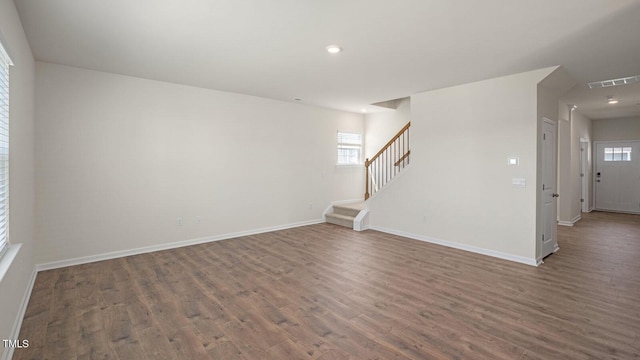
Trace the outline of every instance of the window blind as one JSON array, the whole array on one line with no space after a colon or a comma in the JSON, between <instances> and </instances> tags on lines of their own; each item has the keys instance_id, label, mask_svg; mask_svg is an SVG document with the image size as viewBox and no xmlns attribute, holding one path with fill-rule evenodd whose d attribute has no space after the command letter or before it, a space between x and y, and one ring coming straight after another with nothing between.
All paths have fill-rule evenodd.
<instances>
[{"instance_id":1,"label":"window blind","mask_svg":"<svg viewBox=\"0 0 640 360\"><path fill-rule=\"evenodd\" d=\"M8 247L9 221L9 66L12 65L10 59L1 43L0 46L0 258L4 253Z\"/></svg>"},{"instance_id":2,"label":"window blind","mask_svg":"<svg viewBox=\"0 0 640 360\"><path fill-rule=\"evenodd\" d=\"M361 160L362 142L362 138L361 134L348 133L338 132L337 142L338 144L338 152L337 165L353 165L360 164Z\"/></svg>"}]
</instances>

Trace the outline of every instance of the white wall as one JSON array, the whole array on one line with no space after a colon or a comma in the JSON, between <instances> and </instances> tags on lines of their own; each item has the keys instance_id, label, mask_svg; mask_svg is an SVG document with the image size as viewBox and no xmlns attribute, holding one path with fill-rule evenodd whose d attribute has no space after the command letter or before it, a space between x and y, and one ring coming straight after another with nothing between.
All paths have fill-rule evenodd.
<instances>
[{"instance_id":1,"label":"white wall","mask_svg":"<svg viewBox=\"0 0 640 360\"><path fill-rule=\"evenodd\" d=\"M567 187L565 179L569 179L568 172L570 168L570 145L571 131L568 119L568 109L566 105L560 103L559 98L577 84L574 79L570 76L564 68L558 67L538 84L538 119L546 118L556 123L557 151L556 193L565 194L562 198L557 201L555 220L559 215L559 211L562 206L562 201L568 197L569 191L565 191ZM536 259L541 259L542 235L544 234L542 221L540 221L538 231L536 235L537 242L536 255ZM537 176L538 184L542 183L542 146L538 146L538 171ZM537 198L538 217L540 220L544 216L543 211L543 193L540 191ZM541 144L542 130L539 126L538 137L538 144Z\"/></svg>"},{"instance_id":2,"label":"white wall","mask_svg":"<svg viewBox=\"0 0 640 360\"><path fill-rule=\"evenodd\" d=\"M593 146L591 124L591 119L586 117L578 110L574 110L570 113L567 104L561 103L560 108L560 113L563 120L560 121L560 139L558 175L559 185L558 191L560 195L558 203L558 220L561 225L571 225L578 221L582 215L582 204L580 200L582 197L582 179L580 176L580 139L586 139L589 143L589 148L586 152L590 153ZM586 193L591 194L592 185L591 156L589 154L587 168L585 172L589 186ZM588 202L593 208L593 201L592 196L589 196Z\"/></svg>"},{"instance_id":3,"label":"white wall","mask_svg":"<svg viewBox=\"0 0 640 360\"><path fill-rule=\"evenodd\" d=\"M11 255L15 254L13 261L9 264L9 256L0 260L0 268L9 268L4 272L0 271L0 339L10 339L15 328L23 298L27 290L34 267L34 259L35 241L33 233L34 223L34 95L34 61L13 2L9 0L0 0L0 38L15 64L10 70L10 231ZM4 347L0 343L0 358L6 355ZM16 254L17 244L21 244Z\"/></svg>"},{"instance_id":4,"label":"white wall","mask_svg":"<svg viewBox=\"0 0 640 360\"><path fill-rule=\"evenodd\" d=\"M567 104L561 102L558 109L559 113L558 130L558 192L560 196L558 199L558 221L561 223L570 223L572 218L572 201L569 195L572 191L571 162L572 162L571 141L572 136L571 131L571 124L570 119L571 115Z\"/></svg>"},{"instance_id":5,"label":"white wall","mask_svg":"<svg viewBox=\"0 0 640 360\"><path fill-rule=\"evenodd\" d=\"M580 171L581 154L580 147L581 146L580 139L586 139L589 143L589 149L584 151L590 152L592 148L592 121L576 110L573 110L571 118L572 137L571 140L571 180L572 189L571 194L571 220L577 219L581 216L582 210L582 204L580 200L582 197L582 189ZM588 183L590 185L588 194L592 194L592 165L591 156L588 156L588 163L584 173ZM591 197L585 199L589 209L593 208Z\"/></svg>"},{"instance_id":6,"label":"white wall","mask_svg":"<svg viewBox=\"0 0 640 360\"><path fill-rule=\"evenodd\" d=\"M535 262L536 254L537 149L538 123L537 84L555 69L544 69L535 71L417 94L411 98L412 127L411 134L412 154L411 167L395 181L370 200L371 220L374 228L389 230L433 241L444 241L457 246L529 263ZM511 186L512 178L526 178L526 188L518 188ZM513 156L519 157L520 166L509 166L507 159Z\"/></svg>"},{"instance_id":7,"label":"white wall","mask_svg":"<svg viewBox=\"0 0 640 360\"><path fill-rule=\"evenodd\" d=\"M38 62L37 67L36 127L37 195L37 236L39 243L38 262L43 263L263 228L318 220L331 201L360 198L364 192L363 168L359 167L336 167L336 130L363 132L363 116L302 105ZM177 217L183 217L184 225L177 226Z\"/></svg>"},{"instance_id":8,"label":"white wall","mask_svg":"<svg viewBox=\"0 0 640 360\"><path fill-rule=\"evenodd\" d=\"M640 117L632 117L630 118L607 119L601 120L593 120L593 140L598 141L634 140L640 140Z\"/></svg>"},{"instance_id":9,"label":"white wall","mask_svg":"<svg viewBox=\"0 0 640 360\"><path fill-rule=\"evenodd\" d=\"M592 186L592 165L590 153L593 145L592 126L592 121L579 112L579 109L569 112L569 108L567 104L561 103L559 109L560 116L559 143L559 160L558 173L559 185L558 220L561 225L569 225L574 223L580 219L582 211L581 207L582 189L580 173L580 166L581 159L580 142L581 138L589 141L589 149L586 150L588 154L588 162L585 174L590 185L587 193L591 194ZM590 196L584 200L591 209L593 199Z\"/></svg>"},{"instance_id":10,"label":"white wall","mask_svg":"<svg viewBox=\"0 0 640 360\"><path fill-rule=\"evenodd\" d=\"M365 117L365 158L370 158L374 155L401 129L411 120L411 97L400 100L396 109L386 109L376 113L367 114Z\"/></svg>"}]
</instances>

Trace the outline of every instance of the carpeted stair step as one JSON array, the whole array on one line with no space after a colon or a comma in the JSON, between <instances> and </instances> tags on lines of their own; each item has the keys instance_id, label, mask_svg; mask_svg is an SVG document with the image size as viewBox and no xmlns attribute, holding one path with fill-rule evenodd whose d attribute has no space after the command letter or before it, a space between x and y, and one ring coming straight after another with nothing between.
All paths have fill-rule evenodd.
<instances>
[{"instance_id":1,"label":"carpeted stair step","mask_svg":"<svg viewBox=\"0 0 640 360\"><path fill-rule=\"evenodd\" d=\"M326 216L326 222L337 225L353 229L353 221L356 217L354 216L345 215L337 213L333 212L335 213L327 213Z\"/></svg>"},{"instance_id":2,"label":"carpeted stair step","mask_svg":"<svg viewBox=\"0 0 640 360\"><path fill-rule=\"evenodd\" d=\"M349 216L355 218L359 213L361 209L356 207L352 204L349 204L345 205L333 205L333 213L341 215Z\"/></svg>"}]
</instances>

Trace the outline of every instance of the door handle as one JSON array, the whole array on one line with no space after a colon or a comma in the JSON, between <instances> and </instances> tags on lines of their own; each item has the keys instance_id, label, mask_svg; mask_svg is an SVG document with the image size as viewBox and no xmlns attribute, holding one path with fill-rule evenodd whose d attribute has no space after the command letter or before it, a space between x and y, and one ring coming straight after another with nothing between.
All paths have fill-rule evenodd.
<instances>
[{"instance_id":1,"label":"door handle","mask_svg":"<svg viewBox=\"0 0 640 360\"><path fill-rule=\"evenodd\" d=\"M555 193L554 193L551 195L555 198L559 197L559 194Z\"/></svg>"}]
</instances>

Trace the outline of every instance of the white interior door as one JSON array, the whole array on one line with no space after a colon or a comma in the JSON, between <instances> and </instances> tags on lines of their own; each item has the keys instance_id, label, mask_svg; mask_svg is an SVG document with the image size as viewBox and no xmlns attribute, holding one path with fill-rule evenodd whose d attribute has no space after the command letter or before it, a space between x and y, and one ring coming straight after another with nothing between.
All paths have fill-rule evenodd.
<instances>
[{"instance_id":1,"label":"white interior door","mask_svg":"<svg viewBox=\"0 0 640 360\"><path fill-rule=\"evenodd\" d=\"M542 152L542 222L541 257L544 257L558 250L557 239L557 156L556 125L552 120L544 119L543 123Z\"/></svg>"},{"instance_id":2,"label":"white interior door","mask_svg":"<svg viewBox=\"0 0 640 360\"><path fill-rule=\"evenodd\" d=\"M581 212L589 212L589 185L590 181L588 180L591 173L589 170L589 142L581 139L580 144L580 166L581 188Z\"/></svg>"},{"instance_id":3,"label":"white interior door","mask_svg":"<svg viewBox=\"0 0 640 360\"><path fill-rule=\"evenodd\" d=\"M599 210L636 213L640 213L640 141L622 141L620 142L600 142L596 144L595 191L595 208Z\"/></svg>"}]
</instances>

